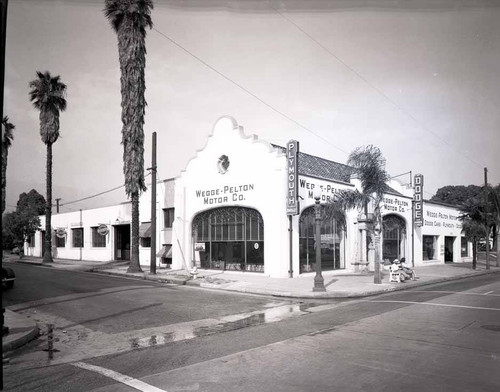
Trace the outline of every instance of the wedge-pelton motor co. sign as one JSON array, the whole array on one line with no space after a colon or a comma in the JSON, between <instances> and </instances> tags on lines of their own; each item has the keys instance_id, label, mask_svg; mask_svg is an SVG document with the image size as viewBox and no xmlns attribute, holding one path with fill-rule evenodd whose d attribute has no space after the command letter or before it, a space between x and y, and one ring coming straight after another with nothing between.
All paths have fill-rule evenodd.
<instances>
[{"instance_id":1,"label":"wedge-pelton motor co. sign","mask_svg":"<svg viewBox=\"0 0 500 392\"><path fill-rule=\"evenodd\" d=\"M287 188L286 205L287 215L296 215L299 213L298 186L298 162L299 142L295 140L290 140L287 144L287 149L286 153L287 161Z\"/></svg>"}]
</instances>

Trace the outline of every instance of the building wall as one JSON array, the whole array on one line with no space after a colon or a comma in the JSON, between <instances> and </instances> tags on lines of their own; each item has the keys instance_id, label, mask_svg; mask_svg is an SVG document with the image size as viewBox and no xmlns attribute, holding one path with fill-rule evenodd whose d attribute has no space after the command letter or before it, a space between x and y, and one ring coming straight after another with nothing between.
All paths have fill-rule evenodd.
<instances>
[{"instance_id":1,"label":"building wall","mask_svg":"<svg viewBox=\"0 0 500 392\"><path fill-rule=\"evenodd\" d=\"M415 265L424 265L441 264L445 263L445 237L454 238L453 251L453 262L459 262L470 261L472 257L471 243L467 245L468 249L468 256L461 256L461 247L462 227L461 223L458 219L459 211L455 208L427 201L425 201L423 207L423 215L424 223L422 227L415 229ZM423 260L426 258L424 254L423 247L424 236L432 236L436 237L436 249L433 257L429 260Z\"/></svg>"},{"instance_id":2,"label":"building wall","mask_svg":"<svg viewBox=\"0 0 500 392\"><path fill-rule=\"evenodd\" d=\"M248 207L257 210L262 216L264 223L264 274L273 277L287 277L290 269L289 219L286 214L287 162L285 154L253 135L247 136L232 117L222 117L217 121L205 147L196 154L178 178L157 182L156 213L156 244L155 255L165 245L172 245L172 269L191 269L195 259L192 228L193 219L199 213L210 209L228 206ZM453 262L469 261L472 247L468 244L468 257L461 256L461 223L457 220L459 212L455 208L429 202L424 203L424 226L413 230L412 211L413 190L402 186L394 180L389 184L396 192L386 194L381 205L382 216L396 215L405 221L406 237L403 254L409 262L412 258L412 232L414 236L414 265L441 264L445 262L445 237L455 238L452 248ZM60 258L109 261L115 259L115 227L131 222L131 203L124 203L119 205L89 210L52 215L52 229L63 229L67 232L65 248L53 248L53 257ZM347 226L344 241L345 270L358 271L360 265L367 265L370 270L374 270L374 249L367 251L366 242L362 242L363 224L358 222L359 211L351 210L346 213ZM337 182L311 176L299 175L300 212L315 204L313 193L316 186L322 189L322 204L332 200L337 192L348 189L360 189L359 179L352 179L350 183ZM300 214L292 217L292 263L293 277L300 274L299 236ZM106 246L102 248L92 247L91 228L102 224L108 225L109 232L106 236ZM151 196L150 187L140 198L140 223L151 223ZM423 236L434 236L436 251L431 260L425 260L423 252ZM25 247L25 254L42 257L41 231L35 237L35 247ZM71 231L76 228L84 228L84 246L80 248L73 245ZM140 263L145 269L150 265L151 247L140 247ZM172 227L165 227L163 210L174 207L174 219ZM228 156L229 164L226 170L221 170L220 157ZM41 217L43 229L46 221ZM157 266L161 259L156 257Z\"/></svg>"},{"instance_id":3,"label":"building wall","mask_svg":"<svg viewBox=\"0 0 500 392\"><path fill-rule=\"evenodd\" d=\"M235 120L229 117L222 117L216 124L206 146L188 164L186 169L176 181L175 207L176 213L174 236L174 268L182 268L184 263L191 269L193 257L192 224L193 218L199 213L206 210L225 206L238 206L256 209L262 216L264 223L264 274L275 277L287 276L289 255L287 232L288 223L285 206L286 178L286 156L274 149L269 143L258 140L256 136L246 136ZM217 163L222 155L226 155L230 162L227 172L220 174ZM178 237L180 243L175 243Z\"/></svg>"}]
</instances>

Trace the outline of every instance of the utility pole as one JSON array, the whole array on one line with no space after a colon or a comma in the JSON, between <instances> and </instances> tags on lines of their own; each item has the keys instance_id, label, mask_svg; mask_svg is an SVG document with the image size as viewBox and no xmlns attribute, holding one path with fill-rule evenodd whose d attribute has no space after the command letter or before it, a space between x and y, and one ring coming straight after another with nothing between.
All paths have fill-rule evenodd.
<instances>
[{"instance_id":1,"label":"utility pole","mask_svg":"<svg viewBox=\"0 0 500 392\"><path fill-rule=\"evenodd\" d=\"M56 212L59 213L59 209L60 205L59 200L60 202L61 198L56 198Z\"/></svg>"},{"instance_id":2,"label":"utility pole","mask_svg":"<svg viewBox=\"0 0 500 392\"><path fill-rule=\"evenodd\" d=\"M484 171L484 182L485 180L484 189L484 209L485 215L486 237L486 269L488 270L490 269L489 256L490 250L489 245L490 229L488 219L488 189L487 174L488 170L485 166Z\"/></svg>"},{"instance_id":3,"label":"utility pole","mask_svg":"<svg viewBox=\"0 0 500 392\"><path fill-rule=\"evenodd\" d=\"M150 274L156 274L156 174L157 170L156 153L156 132L153 132L152 137L152 164L151 171L152 175L151 198L151 240L150 269Z\"/></svg>"},{"instance_id":4,"label":"utility pole","mask_svg":"<svg viewBox=\"0 0 500 392\"><path fill-rule=\"evenodd\" d=\"M1 34L0 45L0 91L1 91L0 98L0 120L3 119L4 115L3 109L4 105L4 86L5 64L6 33L8 0L1 0L1 23L0 30ZM3 390L3 354L2 356L2 364L0 367L0 390ZM5 325L4 318L4 308L2 303L1 321L2 327L2 337L4 330ZM3 253L0 257L0 265L3 269ZM0 248L3 249L3 242L0 238ZM1 222L1 216L0 219Z\"/></svg>"}]
</instances>

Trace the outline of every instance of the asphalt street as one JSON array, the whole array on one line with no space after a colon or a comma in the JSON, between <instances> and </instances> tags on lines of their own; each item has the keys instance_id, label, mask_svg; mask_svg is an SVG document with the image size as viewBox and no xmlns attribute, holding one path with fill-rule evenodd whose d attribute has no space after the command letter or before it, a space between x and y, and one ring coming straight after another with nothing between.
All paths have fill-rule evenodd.
<instances>
[{"instance_id":1,"label":"asphalt street","mask_svg":"<svg viewBox=\"0 0 500 392\"><path fill-rule=\"evenodd\" d=\"M5 369L5 390L22 391L172 391L189 390L212 391L373 391L382 390L497 391L500 385L500 284L497 274L441 284L359 300L300 303L265 297L224 293L180 286L169 286L23 265L18 276L33 274L39 281L39 288L22 288L21 278L6 299L23 313L42 320L53 319L66 323L58 332L60 352L55 354L56 361L48 362L42 349L46 343L45 336L16 352ZM108 347L100 351L96 346L86 350L79 345L79 341L92 346L91 338ZM36 294L45 283L45 273L51 285L67 287L51 287L37 299ZM175 331L162 337L151 329L150 325ZM190 329L197 333L176 335L176 328ZM146 337L146 345L132 339L133 335ZM64 340L73 330L83 336L71 335L68 342ZM126 345L116 336L123 336ZM17 301L16 289L22 299Z\"/></svg>"}]
</instances>

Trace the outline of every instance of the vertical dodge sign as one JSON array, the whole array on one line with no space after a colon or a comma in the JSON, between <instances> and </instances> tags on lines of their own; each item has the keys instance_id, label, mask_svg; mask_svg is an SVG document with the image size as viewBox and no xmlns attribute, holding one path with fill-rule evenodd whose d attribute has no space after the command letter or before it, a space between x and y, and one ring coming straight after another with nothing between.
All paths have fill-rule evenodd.
<instances>
[{"instance_id":1,"label":"vertical dodge sign","mask_svg":"<svg viewBox=\"0 0 500 392\"><path fill-rule=\"evenodd\" d=\"M420 227L423 225L423 175L417 173L414 178L414 222L415 226Z\"/></svg>"},{"instance_id":2,"label":"vertical dodge sign","mask_svg":"<svg viewBox=\"0 0 500 392\"><path fill-rule=\"evenodd\" d=\"M298 158L299 142L295 140L292 140L287 143L287 192L286 203L287 215L297 215L299 212L298 189Z\"/></svg>"}]
</instances>

